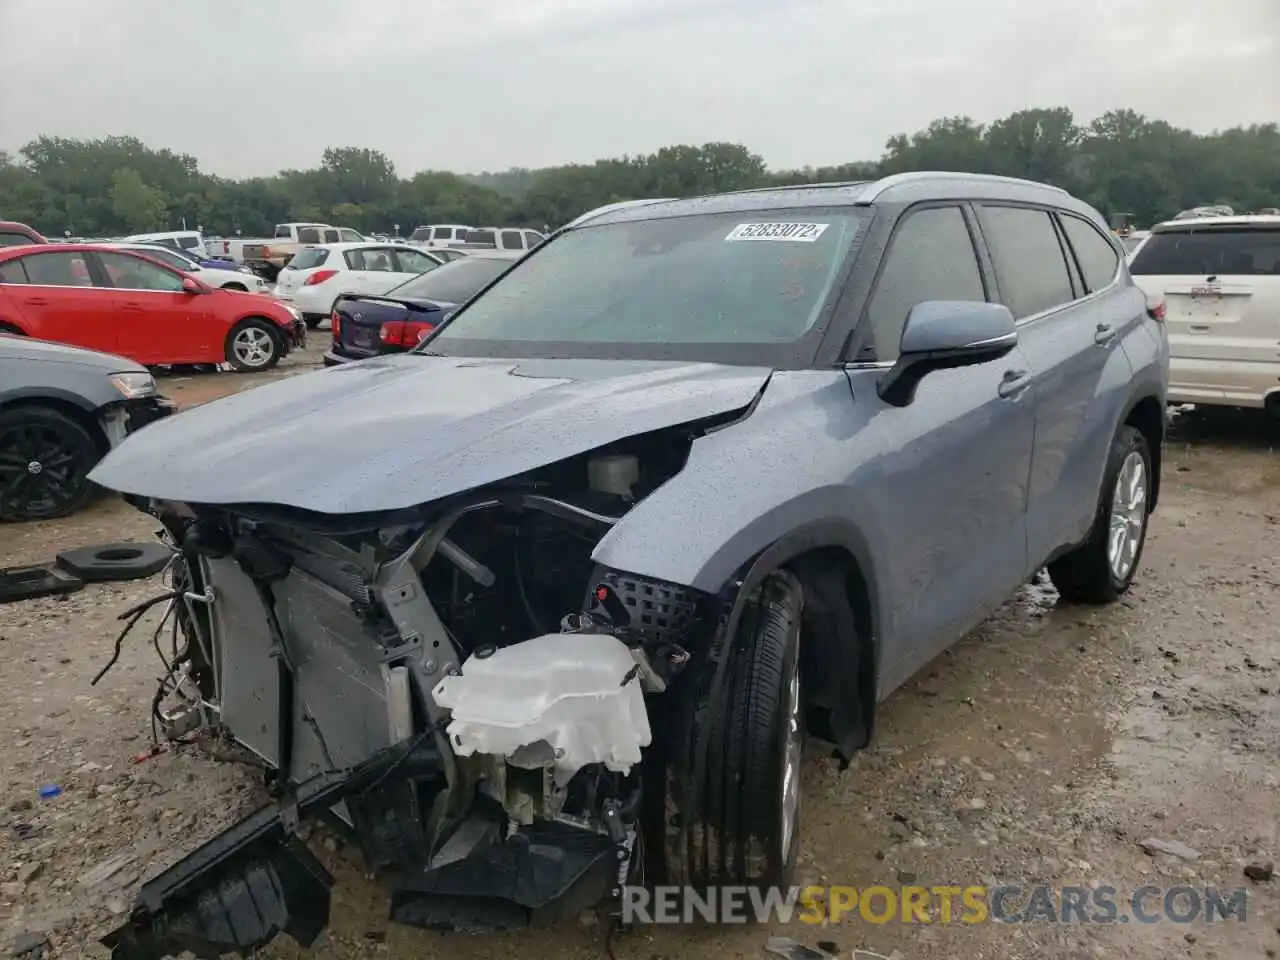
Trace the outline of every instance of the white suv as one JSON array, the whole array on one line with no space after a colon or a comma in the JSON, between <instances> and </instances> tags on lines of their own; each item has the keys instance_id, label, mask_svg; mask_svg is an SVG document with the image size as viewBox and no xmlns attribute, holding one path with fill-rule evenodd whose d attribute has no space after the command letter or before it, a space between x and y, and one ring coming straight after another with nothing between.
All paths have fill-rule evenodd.
<instances>
[{"instance_id":1,"label":"white suv","mask_svg":"<svg viewBox=\"0 0 1280 960\"><path fill-rule=\"evenodd\" d=\"M1171 352L1169 402L1261 408L1280 418L1280 216L1248 215L1176 220L1154 226L1150 235L1132 255L1129 267L1135 281L1150 298L1164 300Z\"/></svg>"}]
</instances>

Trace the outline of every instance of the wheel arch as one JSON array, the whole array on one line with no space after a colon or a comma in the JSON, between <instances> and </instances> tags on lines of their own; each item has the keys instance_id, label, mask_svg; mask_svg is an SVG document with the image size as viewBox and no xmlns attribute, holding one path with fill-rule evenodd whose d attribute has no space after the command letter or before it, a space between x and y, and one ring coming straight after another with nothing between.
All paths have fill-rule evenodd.
<instances>
[{"instance_id":1,"label":"wheel arch","mask_svg":"<svg viewBox=\"0 0 1280 960\"><path fill-rule=\"evenodd\" d=\"M1131 426L1138 430L1147 442L1152 462L1152 480L1149 513L1154 511L1158 501L1160 490L1163 458L1162 448L1166 430L1166 409L1162 401L1155 394L1147 394L1134 399L1127 407L1120 424Z\"/></svg>"},{"instance_id":2,"label":"wheel arch","mask_svg":"<svg viewBox=\"0 0 1280 960\"><path fill-rule=\"evenodd\" d=\"M70 394L31 393L9 397L0 402L0 413L27 408L38 408L51 409L64 415L86 430L103 455L110 451L110 443L97 416L97 409L87 404L81 399Z\"/></svg>"},{"instance_id":3,"label":"wheel arch","mask_svg":"<svg viewBox=\"0 0 1280 960\"><path fill-rule=\"evenodd\" d=\"M720 592L731 605L725 629L728 636L735 635L746 604L753 593L775 570L786 569L799 578L806 594L806 631L817 629L816 644L802 646L802 665L806 678L825 677L831 681L810 692L820 695L816 705L829 714L830 730L816 732L835 743L843 761L848 762L856 750L866 746L872 736L879 686L881 651L881 612L880 593L869 545L861 530L849 521L835 518L811 522L793 529L745 562ZM838 617L809 617L809 599L820 593L843 587L852 615L852 631L841 627ZM824 607L829 602L818 596Z\"/></svg>"}]
</instances>

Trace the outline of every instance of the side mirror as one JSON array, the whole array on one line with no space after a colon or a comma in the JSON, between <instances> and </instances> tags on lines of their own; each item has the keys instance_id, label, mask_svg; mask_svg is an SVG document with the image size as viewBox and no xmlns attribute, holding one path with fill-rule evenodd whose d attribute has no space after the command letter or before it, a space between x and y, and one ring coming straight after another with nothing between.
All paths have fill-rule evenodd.
<instances>
[{"instance_id":1,"label":"side mirror","mask_svg":"<svg viewBox=\"0 0 1280 960\"><path fill-rule=\"evenodd\" d=\"M882 400L894 406L906 406L913 401L918 384L925 376L934 371L984 363L1007 355L1017 345L1017 333L1013 315L1005 305L970 301L931 301L918 304L909 311L902 333L898 360L879 382L877 390Z\"/></svg>"},{"instance_id":2,"label":"side mirror","mask_svg":"<svg viewBox=\"0 0 1280 960\"><path fill-rule=\"evenodd\" d=\"M207 288L193 277L184 277L182 281L182 289L184 293L191 295L196 295L205 293Z\"/></svg>"}]
</instances>

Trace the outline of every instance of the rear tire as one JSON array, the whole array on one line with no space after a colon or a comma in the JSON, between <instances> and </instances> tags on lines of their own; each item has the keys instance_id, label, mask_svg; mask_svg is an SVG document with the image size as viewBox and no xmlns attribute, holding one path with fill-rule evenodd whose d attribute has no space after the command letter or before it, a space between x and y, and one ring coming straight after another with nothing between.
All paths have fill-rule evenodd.
<instances>
[{"instance_id":1,"label":"rear tire","mask_svg":"<svg viewBox=\"0 0 1280 960\"><path fill-rule=\"evenodd\" d=\"M101 457L100 446L83 426L58 410L41 406L26 406L0 411L0 521L27 521L51 519L68 515L83 507L94 496L95 488L86 478Z\"/></svg>"},{"instance_id":2,"label":"rear tire","mask_svg":"<svg viewBox=\"0 0 1280 960\"><path fill-rule=\"evenodd\" d=\"M679 820L689 824L690 849L664 849L668 881L697 887L726 885L789 886L799 846L800 762L805 738L800 678L800 638L804 604L802 584L788 572L779 570L767 577L744 611L726 670L722 716L713 716L709 692L704 690L694 706L693 735L673 747L684 755L674 766L694 763L700 735L709 737L705 779L699 788L699 810L686 810L674 793L670 799L678 809Z\"/></svg>"},{"instance_id":3,"label":"rear tire","mask_svg":"<svg viewBox=\"0 0 1280 960\"><path fill-rule=\"evenodd\" d=\"M1141 560L1149 519L1153 478L1151 452L1143 434L1132 426L1123 425L1111 447L1094 524L1085 543L1048 565L1049 574L1062 599L1068 602L1098 605L1115 602L1129 589Z\"/></svg>"},{"instance_id":4,"label":"rear tire","mask_svg":"<svg viewBox=\"0 0 1280 960\"><path fill-rule=\"evenodd\" d=\"M285 351L280 336L270 321L258 318L248 318L237 324L228 335L225 349L227 361L238 372L261 372L275 368Z\"/></svg>"}]
</instances>

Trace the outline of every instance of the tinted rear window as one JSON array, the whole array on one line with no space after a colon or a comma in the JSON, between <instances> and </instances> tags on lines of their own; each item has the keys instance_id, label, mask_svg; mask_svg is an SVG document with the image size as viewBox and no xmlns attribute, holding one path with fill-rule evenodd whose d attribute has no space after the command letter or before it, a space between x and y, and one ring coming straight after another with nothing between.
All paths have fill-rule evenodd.
<instances>
[{"instance_id":1,"label":"tinted rear window","mask_svg":"<svg viewBox=\"0 0 1280 960\"><path fill-rule=\"evenodd\" d=\"M430 240L431 231L431 227L419 227L412 232L409 238L411 241L420 242Z\"/></svg>"},{"instance_id":2,"label":"tinted rear window","mask_svg":"<svg viewBox=\"0 0 1280 960\"><path fill-rule=\"evenodd\" d=\"M330 251L316 248L318 249L304 249L298 252L287 266L294 269L308 269L320 266L326 262Z\"/></svg>"},{"instance_id":3,"label":"tinted rear window","mask_svg":"<svg viewBox=\"0 0 1280 960\"><path fill-rule=\"evenodd\" d=\"M447 303L463 303L512 265L514 261L464 257L441 266L396 288L390 296L416 298Z\"/></svg>"},{"instance_id":4,"label":"tinted rear window","mask_svg":"<svg viewBox=\"0 0 1280 960\"><path fill-rule=\"evenodd\" d=\"M1280 229L1209 229L1154 233L1135 255L1130 267L1130 273L1136 276L1181 275L1204 277L1213 276L1280 276Z\"/></svg>"},{"instance_id":5,"label":"tinted rear window","mask_svg":"<svg viewBox=\"0 0 1280 960\"><path fill-rule=\"evenodd\" d=\"M467 233L465 237L465 243L476 244L496 245L496 235L494 231L488 230L472 230Z\"/></svg>"},{"instance_id":6,"label":"tinted rear window","mask_svg":"<svg viewBox=\"0 0 1280 960\"><path fill-rule=\"evenodd\" d=\"M180 237L178 240L179 246L186 250L191 250L199 248L199 240L194 237Z\"/></svg>"}]
</instances>

